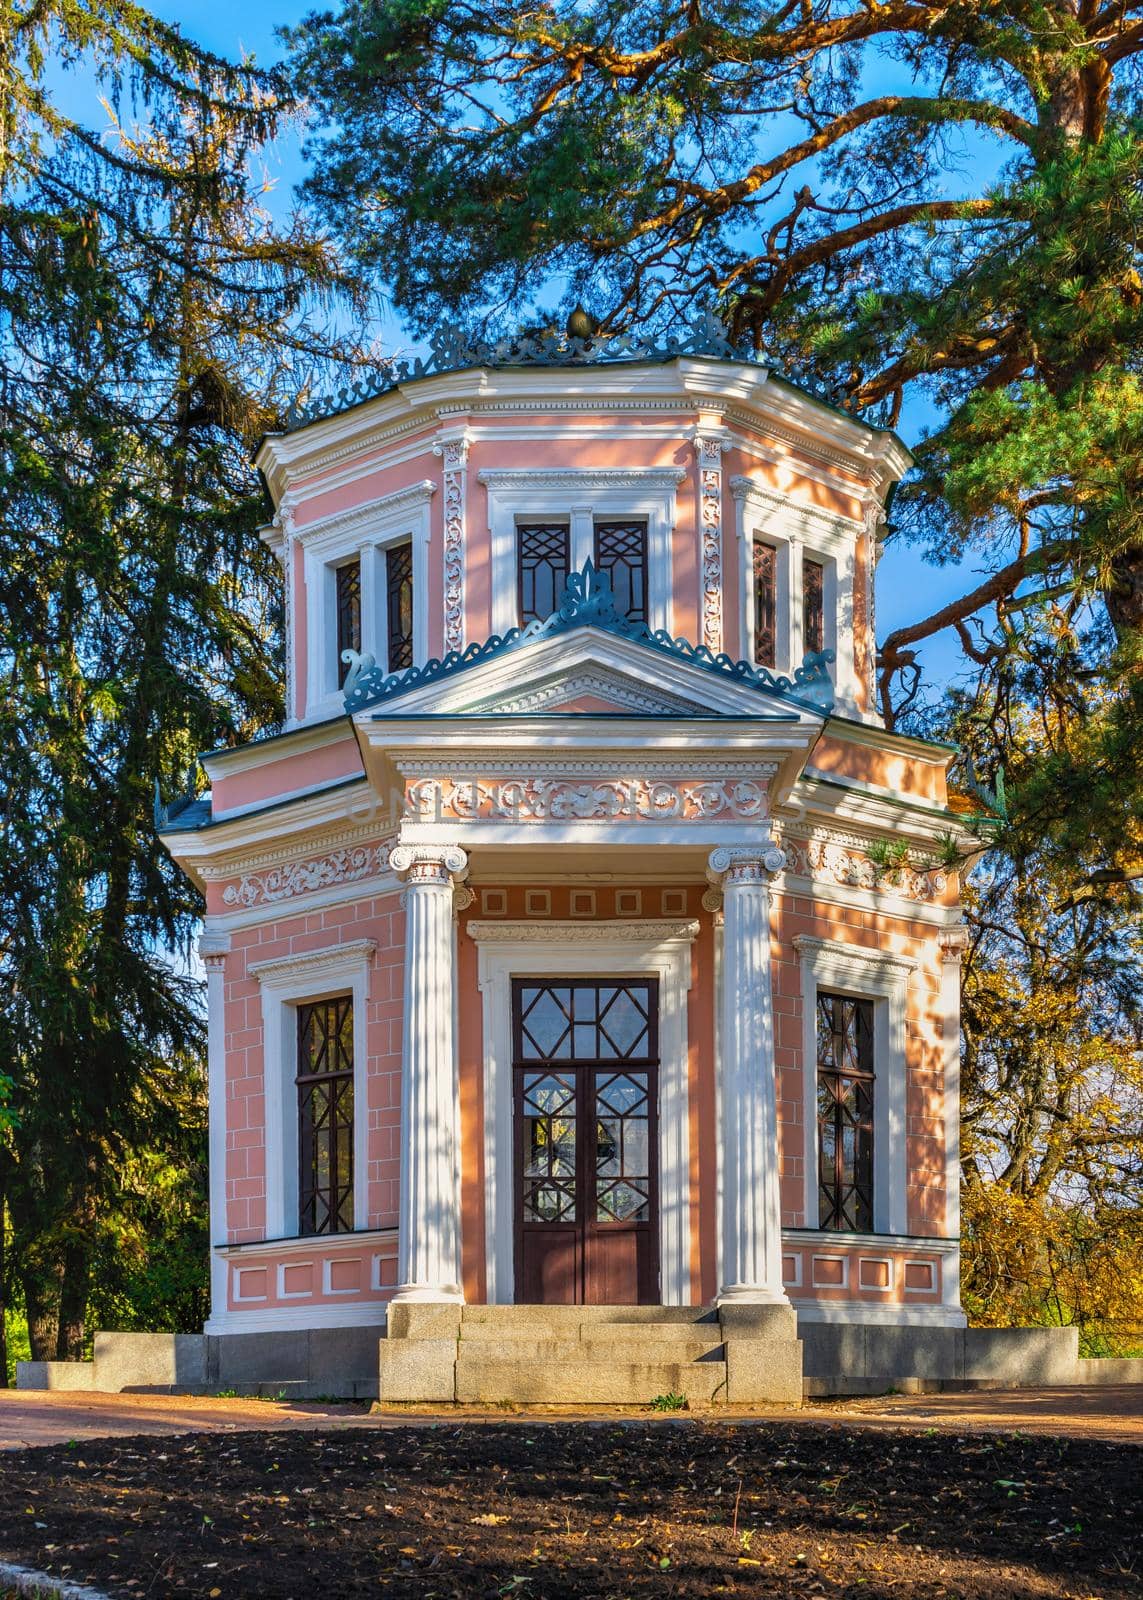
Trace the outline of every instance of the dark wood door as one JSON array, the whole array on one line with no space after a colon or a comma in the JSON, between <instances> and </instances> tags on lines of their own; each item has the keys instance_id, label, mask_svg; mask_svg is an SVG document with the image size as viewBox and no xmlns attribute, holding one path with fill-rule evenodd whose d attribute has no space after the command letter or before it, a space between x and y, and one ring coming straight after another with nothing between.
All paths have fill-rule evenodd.
<instances>
[{"instance_id":1,"label":"dark wood door","mask_svg":"<svg viewBox=\"0 0 1143 1600\"><path fill-rule=\"evenodd\" d=\"M656 979L522 979L513 982L516 1240L516 1298L519 1303L657 1304L659 1296L657 1164L658 1132L658 989Z\"/></svg>"}]
</instances>

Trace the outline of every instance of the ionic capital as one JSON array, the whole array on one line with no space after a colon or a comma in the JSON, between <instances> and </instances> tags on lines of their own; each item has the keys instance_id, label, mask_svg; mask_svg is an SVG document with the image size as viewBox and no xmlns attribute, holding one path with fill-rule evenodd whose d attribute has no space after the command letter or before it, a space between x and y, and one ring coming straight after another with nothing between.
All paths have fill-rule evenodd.
<instances>
[{"instance_id":1,"label":"ionic capital","mask_svg":"<svg viewBox=\"0 0 1143 1600\"><path fill-rule=\"evenodd\" d=\"M397 844L390 852L389 860L391 868L410 886L428 886L452 888L454 879L465 875L468 865L467 851L457 845Z\"/></svg>"},{"instance_id":2,"label":"ionic capital","mask_svg":"<svg viewBox=\"0 0 1143 1600\"><path fill-rule=\"evenodd\" d=\"M966 924L961 923L942 929L938 936L942 963L959 964L969 946L969 930Z\"/></svg>"},{"instance_id":3,"label":"ionic capital","mask_svg":"<svg viewBox=\"0 0 1143 1600\"><path fill-rule=\"evenodd\" d=\"M768 885L771 876L783 870L787 863L785 853L772 841L766 841L756 846L721 846L712 851L708 859L707 877L713 883L720 883L725 887L753 884Z\"/></svg>"}]
</instances>

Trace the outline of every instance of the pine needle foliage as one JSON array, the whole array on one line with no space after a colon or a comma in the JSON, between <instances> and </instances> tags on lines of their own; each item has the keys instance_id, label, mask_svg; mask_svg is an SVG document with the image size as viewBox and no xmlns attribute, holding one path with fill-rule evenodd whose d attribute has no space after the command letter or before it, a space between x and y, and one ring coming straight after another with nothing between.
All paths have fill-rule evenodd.
<instances>
[{"instance_id":1,"label":"pine needle foliage","mask_svg":"<svg viewBox=\"0 0 1143 1600\"><path fill-rule=\"evenodd\" d=\"M155 838L152 795L185 793L197 750L248 737L280 716L279 574L257 531L267 507L249 456L316 363L360 355L330 338L327 324L354 296L328 249L297 221L275 224L260 205L259 149L294 112L278 78L207 56L133 4L58 2L0 7L0 255L0 664L5 686L0 717L0 1056L12 1081L9 1127L0 1144L0 1207L9 1217L3 1286L23 1299L35 1358L75 1358L83 1349L94 1252L105 1247L128 1176L145 1159L186 1164L202 1091L203 1013L189 948L202 905ZM61 115L44 84L47 58L96 70L107 93L107 127L94 132Z\"/></svg>"}]
</instances>

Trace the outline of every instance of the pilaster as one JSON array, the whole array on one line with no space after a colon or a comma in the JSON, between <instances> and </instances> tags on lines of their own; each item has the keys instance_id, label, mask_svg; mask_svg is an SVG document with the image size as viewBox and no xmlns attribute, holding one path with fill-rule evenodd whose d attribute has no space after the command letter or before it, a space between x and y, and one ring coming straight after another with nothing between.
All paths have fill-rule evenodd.
<instances>
[{"instance_id":1,"label":"pilaster","mask_svg":"<svg viewBox=\"0 0 1143 1600\"><path fill-rule=\"evenodd\" d=\"M467 486L467 462L470 440L467 430L462 428L442 435L433 448L443 459L443 589L444 615L442 655L462 649L464 640L465 521Z\"/></svg>"},{"instance_id":2,"label":"pilaster","mask_svg":"<svg viewBox=\"0 0 1143 1600\"><path fill-rule=\"evenodd\" d=\"M390 852L390 865L406 882L402 897L406 917L402 1067L401 1156L398 1237L398 1289L393 1301L459 1302L464 1299L461 1283L459 1090L456 1047L454 882L467 871L467 854L458 846L399 845Z\"/></svg>"},{"instance_id":3,"label":"pilaster","mask_svg":"<svg viewBox=\"0 0 1143 1600\"><path fill-rule=\"evenodd\" d=\"M770 877L786 865L783 852L768 839L757 844L718 848L709 856L709 875L721 884L723 896L723 934L719 1039L721 1054L721 1162L723 1199L723 1247L719 1302L788 1306L782 1286L777 1112L770 940Z\"/></svg>"},{"instance_id":4,"label":"pilaster","mask_svg":"<svg viewBox=\"0 0 1143 1600\"><path fill-rule=\"evenodd\" d=\"M941 931L939 938L941 957L941 997L943 1064L942 1088L945 1111L946 1210L945 1215L945 1232L949 1238L958 1238L960 1233L960 1042L961 1020L961 964L969 943L969 930L965 924L956 924Z\"/></svg>"},{"instance_id":5,"label":"pilaster","mask_svg":"<svg viewBox=\"0 0 1143 1600\"><path fill-rule=\"evenodd\" d=\"M695 432L694 441L699 471L699 515L701 550L700 572L701 582L701 642L716 655L724 649L723 578L722 453L729 448L729 441L721 429L721 416L701 420Z\"/></svg>"},{"instance_id":6,"label":"pilaster","mask_svg":"<svg viewBox=\"0 0 1143 1600\"><path fill-rule=\"evenodd\" d=\"M230 946L229 934L204 933L199 940L199 952L207 977L207 1016L209 1224L211 1250L211 1317L219 1317L226 1311L227 1263L214 1249L228 1243L226 1211L226 1099L225 968Z\"/></svg>"}]
</instances>

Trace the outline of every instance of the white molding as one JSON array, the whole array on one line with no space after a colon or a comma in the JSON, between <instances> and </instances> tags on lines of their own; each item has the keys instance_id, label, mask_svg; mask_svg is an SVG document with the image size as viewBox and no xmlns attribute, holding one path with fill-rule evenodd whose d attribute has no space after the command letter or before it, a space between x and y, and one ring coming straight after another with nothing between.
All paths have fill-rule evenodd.
<instances>
[{"instance_id":1,"label":"white molding","mask_svg":"<svg viewBox=\"0 0 1143 1600\"><path fill-rule=\"evenodd\" d=\"M577 572L593 554L593 521L596 516L646 517L648 526L647 583L648 625L671 632L673 599L671 539L675 524L678 486L687 478L686 469L674 467L584 468L538 468L482 469L476 476L487 492L491 550L492 634L503 634L520 623L517 611L517 522L530 516L564 518L570 525L570 568Z\"/></svg>"},{"instance_id":2,"label":"white molding","mask_svg":"<svg viewBox=\"0 0 1143 1600\"><path fill-rule=\"evenodd\" d=\"M483 705L474 705L468 708L471 712L491 710L500 716L542 712L552 705L586 696L608 700L627 710L643 714L666 715L691 715L704 713L707 708L696 701L664 691L652 692L615 673L590 668L565 676L556 675L513 697L490 696Z\"/></svg>"},{"instance_id":3,"label":"white molding","mask_svg":"<svg viewBox=\"0 0 1143 1600\"><path fill-rule=\"evenodd\" d=\"M967 1326L967 1317L963 1311L940 1304L922 1305L897 1304L889 1305L858 1301L810 1301L793 1296L791 1301L800 1322L813 1323L907 1327L937 1327L961 1329Z\"/></svg>"},{"instance_id":4,"label":"white molding","mask_svg":"<svg viewBox=\"0 0 1143 1600\"><path fill-rule=\"evenodd\" d=\"M375 1298L356 1305L312 1306L304 1308L299 1304L261 1310L229 1310L221 1315L212 1314L204 1327L204 1334L215 1336L225 1336L237 1334L373 1327L384 1329L387 1319L387 1303L379 1304Z\"/></svg>"},{"instance_id":5,"label":"white molding","mask_svg":"<svg viewBox=\"0 0 1143 1600\"><path fill-rule=\"evenodd\" d=\"M343 1233L274 1238L215 1246L213 1252L228 1262L258 1264L265 1259L274 1258L286 1251L292 1256L321 1256L347 1248L359 1248L365 1251L374 1250L377 1244L390 1240L396 1242L397 1230L394 1226L380 1229L358 1229Z\"/></svg>"},{"instance_id":6,"label":"white molding","mask_svg":"<svg viewBox=\"0 0 1143 1600\"><path fill-rule=\"evenodd\" d=\"M428 552L430 536L430 501L437 485L429 478L297 530L295 537L302 546L306 603L306 695L303 716L335 716L344 709L337 681L334 568L339 563L356 556L361 560L361 650L384 664L388 648L386 591L383 569L384 551L409 539L412 545L413 619L413 664L419 666L427 659L428 603Z\"/></svg>"},{"instance_id":7,"label":"white molding","mask_svg":"<svg viewBox=\"0 0 1143 1600\"><path fill-rule=\"evenodd\" d=\"M850 1232L809 1228L782 1229L783 1244L788 1248L816 1249L823 1247L833 1250L844 1247L861 1252L891 1250L933 1253L942 1258L960 1256L960 1239L900 1234Z\"/></svg>"},{"instance_id":8,"label":"white molding","mask_svg":"<svg viewBox=\"0 0 1143 1600\"><path fill-rule=\"evenodd\" d=\"M348 509L326 515L304 525L294 524L294 538L304 547L319 544L328 544L338 552L346 542L353 549L356 536L370 531L379 519L399 518L428 502L437 489L433 480L425 479L408 486L369 500Z\"/></svg>"},{"instance_id":9,"label":"white molding","mask_svg":"<svg viewBox=\"0 0 1143 1600\"><path fill-rule=\"evenodd\" d=\"M367 1216L368 1181L367 1044L369 972L376 946L373 940L357 940L346 944L249 965L246 972L259 983L262 1017L264 1118L266 1167L266 1233L269 1238L284 1238L296 1232L298 1216L298 1138L293 1083L296 1071L296 1040L290 1023L297 1005L349 990L353 1001L354 1088L354 1223ZM351 1234L322 1236L328 1239L353 1238Z\"/></svg>"},{"instance_id":10,"label":"white molding","mask_svg":"<svg viewBox=\"0 0 1143 1600\"><path fill-rule=\"evenodd\" d=\"M854 581L857 539L863 534L863 523L814 507L773 490L748 477L736 476L729 481L735 504L741 625L739 647L743 659L754 661L753 541L756 535L776 548L776 671L789 674L804 657L802 584L803 562L807 557L824 565L824 647L835 652L833 675L841 710L856 714L857 694L854 643Z\"/></svg>"},{"instance_id":11,"label":"white molding","mask_svg":"<svg viewBox=\"0 0 1143 1600\"><path fill-rule=\"evenodd\" d=\"M877 950L799 935L792 940L799 957L803 1013L803 1104L807 1111L807 1133L813 1132L808 1111L817 1104L816 1006L819 987L874 1001L874 1232L881 1234L905 1234L907 1218L907 1112L906 1016L908 983L918 964L915 960ZM818 1213L817 1137L807 1137L804 1155L804 1216L811 1229Z\"/></svg>"},{"instance_id":12,"label":"white molding","mask_svg":"<svg viewBox=\"0 0 1143 1600\"><path fill-rule=\"evenodd\" d=\"M696 921L643 923L609 921L592 924L468 923L467 929L478 945L478 974L483 1014L486 1303L512 1303L515 1297L514 1148L511 1025L511 977L657 976L659 980L659 1151L660 1305L688 1305L691 1295L688 995L691 982L691 946L700 926Z\"/></svg>"}]
</instances>

